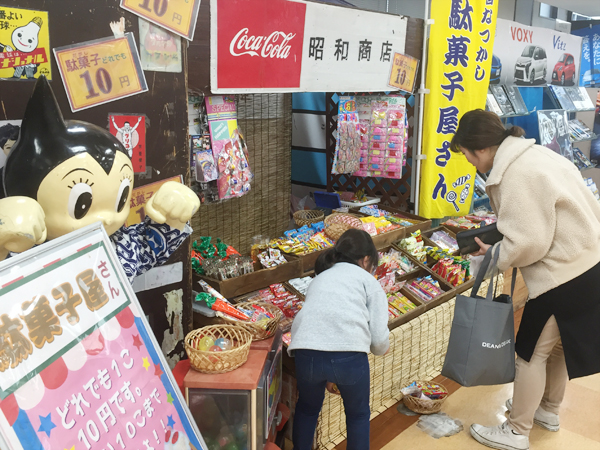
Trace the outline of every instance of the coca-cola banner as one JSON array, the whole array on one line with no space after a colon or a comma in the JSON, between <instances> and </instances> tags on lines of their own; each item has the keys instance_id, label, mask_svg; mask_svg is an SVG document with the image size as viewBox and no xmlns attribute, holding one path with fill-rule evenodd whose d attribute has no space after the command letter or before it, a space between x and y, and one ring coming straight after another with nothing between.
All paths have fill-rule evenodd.
<instances>
[{"instance_id":1,"label":"coca-cola banner","mask_svg":"<svg viewBox=\"0 0 600 450\"><path fill-rule=\"evenodd\" d=\"M211 90L216 93L283 92L315 92L338 91L346 92L375 91L389 91L388 76L394 52L404 53L407 20L403 17L310 2L290 0L211 0Z\"/></svg>"}]
</instances>

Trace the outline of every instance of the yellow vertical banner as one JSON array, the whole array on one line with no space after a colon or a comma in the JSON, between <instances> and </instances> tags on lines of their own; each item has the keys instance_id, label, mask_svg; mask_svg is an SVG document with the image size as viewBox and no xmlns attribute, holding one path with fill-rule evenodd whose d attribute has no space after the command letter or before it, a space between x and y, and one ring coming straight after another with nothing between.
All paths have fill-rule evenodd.
<instances>
[{"instance_id":1,"label":"yellow vertical banner","mask_svg":"<svg viewBox=\"0 0 600 450\"><path fill-rule=\"evenodd\" d=\"M449 145L463 114L473 109L485 108L486 98L489 82L496 24L498 0L431 0L431 17L435 22L430 26L426 87L430 91L425 98L422 153L427 157L422 161L419 215L429 218L438 218L463 215L469 212L474 185L475 169L463 155L451 152Z\"/></svg>"}]
</instances>

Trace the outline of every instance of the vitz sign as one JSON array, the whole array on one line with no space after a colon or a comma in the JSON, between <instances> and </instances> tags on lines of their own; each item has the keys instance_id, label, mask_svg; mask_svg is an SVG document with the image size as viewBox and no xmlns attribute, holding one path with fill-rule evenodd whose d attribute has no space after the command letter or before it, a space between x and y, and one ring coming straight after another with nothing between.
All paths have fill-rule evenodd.
<instances>
[{"instance_id":1,"label":"vitz sign","mask_svg":"<svg viewBox=\"0 0 600 450\"><path fill-rule=\"evenodd\" d=\"M394 53L405 53L407 18L297 0L211 0L211 90L215 93L235 93L268 92L389 91L388 76ZM359 35L353 30L361 30Z\"/></svg>"}]
</instances>

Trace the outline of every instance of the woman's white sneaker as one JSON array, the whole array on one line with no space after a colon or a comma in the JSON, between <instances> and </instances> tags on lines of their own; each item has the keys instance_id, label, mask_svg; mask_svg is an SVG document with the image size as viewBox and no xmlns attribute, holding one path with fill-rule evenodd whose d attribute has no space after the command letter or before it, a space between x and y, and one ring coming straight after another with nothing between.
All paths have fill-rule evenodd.
<instances>
[{"instance_id":1,"label":"woman's white sneaker","mask_svg":"<svg viewBox=\"0 0 600 450\"><path fill-rule=\"evenodd\" d=\"M491 427L487 427L477 424L472 424L470 430L472 437L480 443L489 447L500 450L529 450L529 437L515 433L506 421L501 425Z\"/></svg>"},{"instance_id":2,"label":"woman's white sneaker","mask_svg":"<svg viewBox=\"0 0 600 450\"><path fill-rule=\"evenodd\" d=\"M560 421L558 415L545 410L540 406L536 411L534 417L534 423L545 429L549 431L555 432L559 431L560 427ZM512 398L507 400L505 405L509 412L512 410Z\"/></svg>"}]
</instances>

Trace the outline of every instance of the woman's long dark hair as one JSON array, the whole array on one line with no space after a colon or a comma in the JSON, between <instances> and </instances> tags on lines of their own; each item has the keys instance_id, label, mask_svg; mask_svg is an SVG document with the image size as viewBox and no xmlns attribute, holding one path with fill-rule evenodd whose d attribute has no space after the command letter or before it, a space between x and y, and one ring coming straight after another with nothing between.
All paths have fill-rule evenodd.
<instances>
[{"instance_id":1,"label":"woman's long dark hair","mask_svg":"<svg viewBox=\"0 0 600 450\"><path fill-rule=\"evenodd\" d=\"M317 275L332 267L335 263L344 262L359 265L358 262L367 256L370 268L378 266L379 256L371 237L368 233L362 230L354 229L350 229L343 233L336 243L334 247L326 251L319 256L315 265L315 272Z\"/></svg>"},{"instance_id":2,"label":"woman's long dark hair","mask_svg":"<svg viewBox=\"0 0 600 450\"><path fill-rule=\"evenodd\" d=\"M506 130L500 118L494 113L480 109L476 109L468 112L463 115L459 123L459 126L450 144L452 152L461 153L461 147L473 153L477 150L481 150L490 147L498 146L509 136L519 137L525 134L524 130L516 125Z\"/></svg>"}]
</instances>

